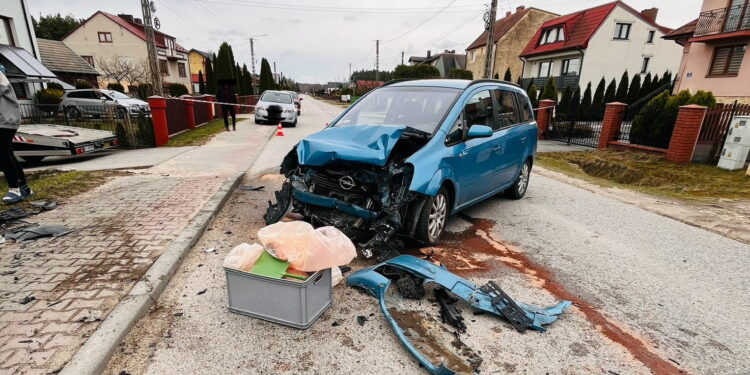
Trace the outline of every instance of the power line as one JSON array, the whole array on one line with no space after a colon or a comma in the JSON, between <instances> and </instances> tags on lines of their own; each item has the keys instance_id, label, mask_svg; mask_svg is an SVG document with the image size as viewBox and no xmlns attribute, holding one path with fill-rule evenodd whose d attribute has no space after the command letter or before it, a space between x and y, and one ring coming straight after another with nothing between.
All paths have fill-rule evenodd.
<instances>
[{"instance_id":1,"label":"power line","mask_svg":"<svg viewBox=\"0 0 750 375\"><path fill-rule=\"evenodd\" d=\"M385 42L391 42L404 36L412 32L420 27L434 18L443 11L453 4L457 0L452 0L439 11L435 13L419 24L413 28L403 33L398 36L387 41Z\"/></svg>"},{"instance_id":2,"label":"power line","mask_svg":"<svg viewBox=\"0 0 750 375\"><path fill-rule=\"evenodd\" d=\"M204 0L204 2L219 4L242 6L251 6L255 8L262 8L281 9L301 11L327 12L340 13L350 13L354 12L359 13L441 13L444 11L440 8L369 8L337 7L313 6L298 4L274 4L251 1L227 0ZM449 11L450 13L472 12L478 9L482 6L477 4L475 5L462 5L454 7L456 9Z\"/></svg>"}]
</instances>

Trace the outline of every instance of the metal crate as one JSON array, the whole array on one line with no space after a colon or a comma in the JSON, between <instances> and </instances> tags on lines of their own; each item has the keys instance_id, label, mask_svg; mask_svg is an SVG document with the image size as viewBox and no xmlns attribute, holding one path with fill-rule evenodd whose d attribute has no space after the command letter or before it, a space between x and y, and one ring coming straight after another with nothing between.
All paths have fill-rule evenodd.
<instances>
[{"instance_id":1,"label":"metal crate","mask_svg":"<svg viewBox=\"0 0 750 375\"><path fill-rule=\"evenodd\" d=\"M332 300L331 269L316 272L303 282L272 278L225 267L228 296L228 307L230 311L301 329L307 329L326 310L330 307Z\"/></svg>"}]
</instances>

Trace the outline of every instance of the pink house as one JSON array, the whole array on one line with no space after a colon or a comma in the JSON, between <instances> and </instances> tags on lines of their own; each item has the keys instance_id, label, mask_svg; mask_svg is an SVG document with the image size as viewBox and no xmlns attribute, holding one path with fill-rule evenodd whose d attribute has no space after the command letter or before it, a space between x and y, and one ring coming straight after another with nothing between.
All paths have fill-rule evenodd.
<instances>
[{"instance_id":1,"label":"pink house","mask_svg":"<svg viewBox=\"0 0 750 375\"><path fill-rule=\"evenodd\" d=\"M704 0L699 18L667 34L662 38L673 40L684 47L677 83L675 88L676 92L687 89L693 92L700 90L710 90L716 97L718 101L728 103L736 100L741 103L750 104L750 61L750 8L750 0Z\"/></svg>"}]
</instances>

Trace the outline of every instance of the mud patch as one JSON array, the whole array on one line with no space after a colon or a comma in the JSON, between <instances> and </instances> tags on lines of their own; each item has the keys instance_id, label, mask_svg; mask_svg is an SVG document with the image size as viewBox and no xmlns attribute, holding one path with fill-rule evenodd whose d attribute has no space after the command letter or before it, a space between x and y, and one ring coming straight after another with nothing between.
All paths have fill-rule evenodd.
<instances>
[{"instance_id":1,"label":"mud patch","mask_svg":"<svg viewBox=\"0 0 750 375\"><path fill-rule=\"evenodd\" d=\"M686 372L676 367L674 363L662 358L651 350L641 338L612 321L582 298L572 293L556 280L552 272L532 261L515 246L495 239L492 233L495 224L493 220L473 218L461 213L460 218L472 225L463 231L454 233L446 232L441 246L410 250L415 255L446 266L453 272L462 275L489 271L497 261L526 275L533 284L548 291L558 299L572 301L601 334L628 350L634 358L645 365L655 374L681 374Z\"/></svg>"}]
</instances>

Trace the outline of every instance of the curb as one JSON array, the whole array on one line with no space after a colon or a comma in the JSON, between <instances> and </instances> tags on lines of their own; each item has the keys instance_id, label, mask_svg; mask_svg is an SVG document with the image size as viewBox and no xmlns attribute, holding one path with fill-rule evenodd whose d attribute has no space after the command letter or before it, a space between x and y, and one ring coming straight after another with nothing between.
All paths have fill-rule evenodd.
<instances>
[{"instance_id":1,"label":"curb","mask_svg":"<svg viewBox=\"0 0 750 375\"><path fill-rule=\"evenodd\" d=\"M58 374L63 375L94 375L101 374L117 347L135 324L156 302L187 254L204 233L214 216L223 208L231 193L235 189L247 172L247 171L230 176L207 201L182 232L166 249L131 290L117 305L77 351ZM260 155L259 151L251 160L250 169ZM271 132L267 139L266 145L275 132Z\"/></svg>"}]
</instances>

